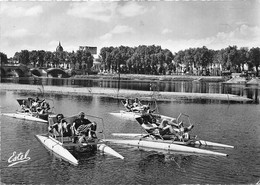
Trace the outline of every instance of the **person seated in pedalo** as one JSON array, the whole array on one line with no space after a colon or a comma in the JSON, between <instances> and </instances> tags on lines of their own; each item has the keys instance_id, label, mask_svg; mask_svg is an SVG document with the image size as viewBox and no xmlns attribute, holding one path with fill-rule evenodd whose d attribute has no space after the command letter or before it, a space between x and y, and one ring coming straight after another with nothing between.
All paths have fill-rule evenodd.
<instances>
[{"instance_id":1,"label":"person seated in pedalo","mask_svg":"<svg viewBox=\"0 0 260 185\"><path fill-rule=\"evenodd\" d=\"M21 112L30 113L31 112L30 109L25 100L23 100L21 106Z\"/></svg>"},{"instance_id":2,"label":"person seated in pedalo","mask_svg":"<svg viewBox=\"0 0 260 185\"><path fill-rule=\"evenodd\" d=\"M132 111L137 112L141 111L142 109L142 105L139 99L137 98L135 98L134 103L132 105Z\"/></svg>"},{"instance_id":3,"label":"person seated in pedalo","mask_svg":"<svg viewBox=\"0 0 260 185\"><path fill-rule=\"evenodd\" d=\"M156 137L154 138L158 138L162 139L164 137L162 136L169 132L170 132L170 128L165 122L165 120L164 120L160 123L158 125L157 120L157 119L148 114L145 114L141 116L142 120L143 121L137 120L137 121L142 124L140 125L151 135Z\"/></svg>"},{"instance_id":4,"label":"person seated in pedalo","mask_svg":"<svg viewBox=\"0 0 260 185\"><path fill-rule=\"evenodd\" d=\"M71 124L67 122L64 118L64 115L62 114L57 114L56 116L56 120L57 120L54 124L49 126L49 131L54 137L59 136L65 137L72 136Z\"/></svg>"},{"instance_id":5,"label":"person seated in pedalo","mask_svg":"<svg viewBox=\"0 0 260 185\"><path fill-rule=\"evenodd\" d=\"M124 103L123 101L124 108L125 107L129 113L130 110L131 112L133 107L131 104L129 99L126 99Z\"/></svg>"},{"instance_id":6,"label":"person seated in pedalo","mask_svg":"<svg viewBox=\"0 0 260 185\"><path fill-rule=\"evenodd\" d=\"M194 126L192 125L185 127L184 126L183 122L181 122L178 124L177 125L176 119L168 120L170 119L164 119L159 123L158 124L158 120L150 114L144 114L139 118L137 118L137 120L144 129L151 135L155 136L155 138L159 138L169 140L187 141L190 139L189 132L190 131L191 131Z\"/></svg>"},{"instance_id":7,"label":"person seated in pedalo","mask_svg":"<svg viewBox=\"0 0 260 185\"><path fill-rule=\"evenodd\" d=\"M90 139L94 139L97 138L95 131L96 131L97 127L97 126L96 122L92 122L86 118L85 117L85 113L80 111L79 116L77 119L76 118L72 126L72 131L74 136L79 136L78 139L79 142L81 143ZM74 142L76 142L75 137Z\"/></svg>"},{"instance_id":8,"label":"person seated in pedalo","mask_svg":"<svg viewBox=\"0 0 260 185\"><path fill-rule=\"evenodd\" d=\"M191 125L187 127L185 127L183 122L177 123L177 121L174 117L174 119L168 120L164 119L162 122L161 126L165 128L168 128L168 132L166 132L163 136L164 139L168 140L168 139L180 141L188 141L190 139L190 135L189 132L193 129L194 125Z\"/></svg>"}]
</instances>

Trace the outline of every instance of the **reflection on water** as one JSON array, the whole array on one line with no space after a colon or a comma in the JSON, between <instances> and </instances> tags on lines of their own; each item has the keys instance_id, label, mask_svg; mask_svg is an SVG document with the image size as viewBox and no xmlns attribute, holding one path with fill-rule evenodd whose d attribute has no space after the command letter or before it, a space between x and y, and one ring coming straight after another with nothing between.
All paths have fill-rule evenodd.
<instances>
[{"instance_id":1,"label":"reflection on water","mask_svg":"<svg viewBox=\"0 0 260 185\"><path fill-rule=\"evenodd\" d=\"M169 92L178 92L201 93L211 93L228 94L232 94L248 98L253 99L255 103L259 103L259 85L239 84L229 84L218 82L192 81L151 81L143 80L145 81L131 80L122 80L120 81L112 79L88 79L54 78L33 78L22 78L2 79L1 82L4 83L8 82L15 83L23 84L44 85L62 86L79 87L91 87L114 88L126 89L137 90L152 91L155 93L160 91Z\"/></svg>"}]
</instances>

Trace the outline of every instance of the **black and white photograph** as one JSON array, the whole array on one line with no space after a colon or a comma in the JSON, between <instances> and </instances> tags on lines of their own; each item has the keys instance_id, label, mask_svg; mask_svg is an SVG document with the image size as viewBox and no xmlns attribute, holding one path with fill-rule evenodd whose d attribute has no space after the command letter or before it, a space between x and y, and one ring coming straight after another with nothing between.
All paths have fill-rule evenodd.
<instances>
[{"instance_id":1,"label":"black and white photograph","mask_svg":"<svg viewBox=\"0 0 260 185\"><path fill-rule=\"evenodd\" d=\"M6 0L0 2L0 54L1 60L0 99L0 184L87 185L127 185L228 184L253 184L260 185L260 9L260 0L134 0L84 0L38 1Z\"/></svg>"}]
</instances>

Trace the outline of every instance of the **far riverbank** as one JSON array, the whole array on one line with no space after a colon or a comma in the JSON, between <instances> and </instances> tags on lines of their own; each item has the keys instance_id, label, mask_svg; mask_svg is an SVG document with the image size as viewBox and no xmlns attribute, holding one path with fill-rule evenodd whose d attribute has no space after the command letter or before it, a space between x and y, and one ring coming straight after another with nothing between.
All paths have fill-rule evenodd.
<instances>
[{"instance_id":1,"label":"far riverbank","mask_svg":"<svg viewBox=\"0 0 260 185\"><path fill-rule=\"evenodd\" d=\"M138 97L142 100L150 100L152 97L159 101L166 101L187 100L199 99L214 100L226 101L245 102L252 102L253 100L248 98L230 94L203 93L196 93L174 92L164 92L144 91L136 90L120 89L120 90L112 88L87 87L80 87L48 86L32 85L22 84L0 83L0 87L1 91L7 91L28 92L37 94L44 92L44 94L57 94L77 96L98 96L109 97L119 99L130 98L134 98Z\"/></svg>"},{"instance_id":2,"label":"far riverbank","mask_svg":"<svg viewBox=\"0 0 260 185\"><path fill-rule=\"evenodd\" d=\"M77 75L70 78L81 79L93 78L100 79L104 78L103 79L130 80L139 80L162 81L191 81L196 80L208 82L223 82L227 80L227 78L222 76L202 76L182 75L153 75L133 74L98 74L96 75Z\"/></svg>"}]
</instances>

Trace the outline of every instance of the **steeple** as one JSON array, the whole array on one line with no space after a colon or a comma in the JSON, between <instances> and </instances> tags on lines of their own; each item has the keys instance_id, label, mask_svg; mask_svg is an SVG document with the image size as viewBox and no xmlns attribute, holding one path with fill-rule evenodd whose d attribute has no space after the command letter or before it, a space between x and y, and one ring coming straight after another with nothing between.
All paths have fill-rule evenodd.
<instances>
[{"instance_id":1,"label":"steeple","mask_svg":"<svg viewBox=\"0 0 260 185\"><path fill-rule=\"evenodd\" d=\"M62 48L61 44L59 40L59 44L56 49L56 52L63 52L63 46Z\"/></svg>"}]
</instances>

